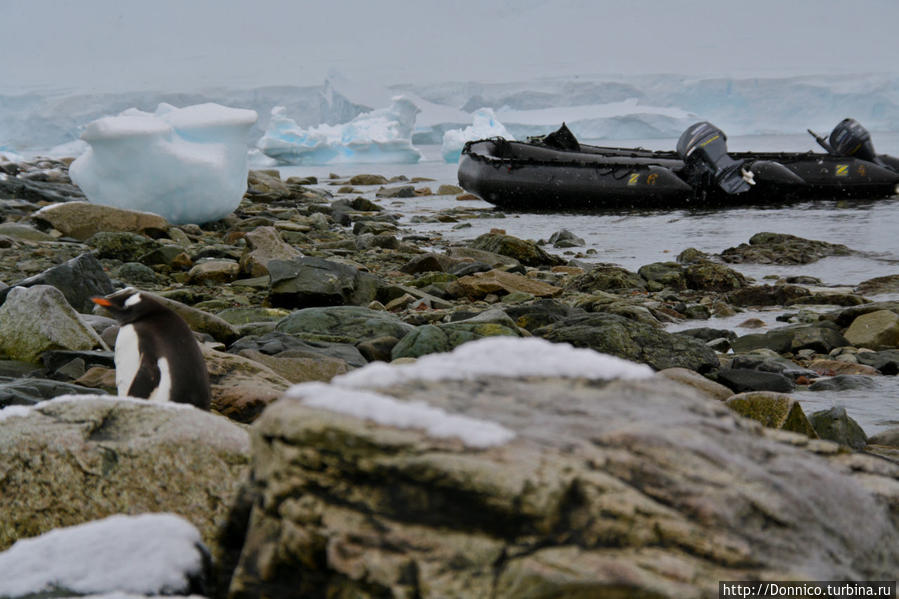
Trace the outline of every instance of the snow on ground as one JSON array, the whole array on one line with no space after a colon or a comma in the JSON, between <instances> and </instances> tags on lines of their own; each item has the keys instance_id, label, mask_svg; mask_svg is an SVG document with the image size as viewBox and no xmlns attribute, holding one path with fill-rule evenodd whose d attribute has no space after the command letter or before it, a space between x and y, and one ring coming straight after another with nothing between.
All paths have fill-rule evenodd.
<instances>
[{"instance_id":1,"label":"snow on ground","mask_svg":"<svg viewBox=\"0 0 899 599\"><path fill-rule=\"evenodd\" d=\"M451 352L425 355L411 364L393 365L377 362L332 379L332 384L347 388L385 387L413 380L470 380L481 377L515 377L538 376L580 377L597 380L608 379L637 379L652 376L653 372L650 367L584 348L576 348L566 343L553 343L537 337L523 338L495 336L480 339L460 345Z\"/></svg>"},{"instance_id":2,"label":"snow on ground","mask_svg":"<svg viewBox=\"0 0 899 599\"><path fill-rule=\"evenodd\" d=\"M400 96L394 98L389 106L358 115L348 123L337 125L324 124L309 128L300 127L294 120L284 113L283 107L274 107L269 127L257 144L264 154L283 163L302 165L405 163L417 163L421 158L421 153L412 146L411 138L418 108L410 99Z\"/></svg>"},{"instance_id":3,"label":"snow on ground","mask_svg":"<svg viewBox=\"0 0 899 599\"><path fill-rule=\"evenodd\" d=\"M466 142L493 137L502 137L508 140L514 140L514 138L497 118L492 109L488 108L480 108L473 113L472 124L462 129L451 129L444 133L441 153L445 161L449 163L459 162L461 151Z\"/></svg>"},{"instance_id":4,"label":"snow on ground","mask_svg":"<svg viewBox=\"0 0 899 599\"><path fill-rule=\"evenodd\" d=\"M29 406L13 405L0 408L0 421L11 418L28 416L33 410L37 410L47 406L68 402L86 401L87 400L113 402L127 402L153 406L173 410L185 410L198 409L189 404L174 402L163 402L157 401L151 402L147 399L122 396L89 394L65 394Z\"/></svg>"},{"instance_id":5,"label":"snow on ground","mask_svg":"<svg viewBox=\"0 0 899 599\"><path fill-rule=\"evenodd\" d=\"M382 425L408 429L423 429L429 436L439 438L458 438L467 446L481 449L506 443L515 437L514 432L492 421L448 413L442 409L433 407L424 402L412 402L400 401L377 392L342 388L322 383L303 383L289 388L287 396L299 399L309 407L320 408L376 422Z\"/></svg>"},{"instance_id":6,"label":"snow on ground","mask_svg":"<svg viewBox=\"0 0 899 599\"><path fill-rule=\"evenodd\" d=\"M104 117L89 124L81 137L91 146L73 162L69 171L73 181L79 185L91 202L115 207L157 213L174 224L195 223L200 224L225 217L237 207L246 189L247 173L247 134L257 117L255 111L231 108L211 103L178 108L161 103L154 114L131 108L116 116Z\"/></svg>"},{"instance_id":7,"label":"snow on ground","mask_svg":"<svg viewBox=\"0 0 899 599\"><path fill-rule=\"evenodd\" d=\"M158 513L133 516L117 515L75 526L53 530L37 537L19 540L0 556L0 596L19 596L62 589L79 594L105 593L114 591L141 594L168 594L187 591L188 576L199 574L203 568L202 540L196 528L186 520L173 514Z\"/></svg>"},{"instance_id":8,"label":"snow on ground","mask_svg":"<svg viewBox=\"0 0 899 599\"><path fill-rule=\"evenodd\" d=\"M496 423L449 413L421 402L403 402L367 389L387 386L415 380L466 380L489 376L500 377L543 376L580 377L591 379L638 379L652 376L653 372L650 367L586 349L575 348L566 343L552 343L542 339L495 336L466 343L447 353L425 355L411 364L394 365L378 362L336 377L329 383L305 383L293 386L287 392L287 396L302 399L307 406L326 409L401 428L421 428L433 437L457 437L469 447L483 448L507 442L515 436L514 432Z\"/></svg>"}]
</instances>

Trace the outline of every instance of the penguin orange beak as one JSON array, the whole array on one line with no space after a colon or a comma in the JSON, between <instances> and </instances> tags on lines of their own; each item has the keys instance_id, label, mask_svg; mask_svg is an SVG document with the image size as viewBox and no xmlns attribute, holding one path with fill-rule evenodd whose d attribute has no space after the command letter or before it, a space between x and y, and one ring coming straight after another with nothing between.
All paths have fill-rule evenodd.
<instances>
[{"instance_id":1,"label":"penguin orange beak","mask_svg":"<svg viewBox=\"0 0 899 599\"><path fill-rule=\"evenodd\" d=\"M113 304L109 300L103 297L91 297L91 301L98 305L105 307L111 306Z\"/></svg>"}]
</instances>

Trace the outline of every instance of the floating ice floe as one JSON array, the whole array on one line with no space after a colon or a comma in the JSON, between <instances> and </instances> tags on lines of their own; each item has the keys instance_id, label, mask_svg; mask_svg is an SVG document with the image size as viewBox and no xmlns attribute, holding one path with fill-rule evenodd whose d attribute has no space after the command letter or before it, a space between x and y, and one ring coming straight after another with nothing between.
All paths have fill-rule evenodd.
<instances>
[{"instance_id":1,"label":"floating ice floe","mask_svg":"<svg viewBox=\"0 0 899 599\"><path fill-rule=\"evenodd\" d=\"M511 140L515 139L497 119L495 114L491 108L480 108L473 113L473 121L471 125L462 129L452 129L444 132L442 147L442 154L445 161L449 163L458 162L465 142L492 137L501 137Z\"/></svg>"},{"instance_id":2,"label":"floating ice floe","mask_svg":"<svg viewBox=\"0 0 899 599\"><path fill-rule=\"evenodd\" d=\"M117 116L103 117L89 124L81 137L91 146L70 165L70 176L91 202L126 209L158 213L174 224L209 222L225 217L237 207L246 190L248 170L246 136L258 117L256 111L232 108L210 103L179 108L162 103L153 114L131 108Z\"/></svg>"},{"instance_id":3,"label":"floating ice floe","mask_svg":"<svg viewBox=\"0 0 899 599\"><path fill-rule=\"evenodd\" d=\"M421 158L421 153L412 146L411 139L418 108L410 99L400 96L394 98L390 106L361 114L347 123L336 125L323 124L306 129L284 114L283 107L273 107L271 120L267 130L257 144L264 154L283 163L303 165L357 164L388 163L417 163Z\"/></svg>"}]
</instances>

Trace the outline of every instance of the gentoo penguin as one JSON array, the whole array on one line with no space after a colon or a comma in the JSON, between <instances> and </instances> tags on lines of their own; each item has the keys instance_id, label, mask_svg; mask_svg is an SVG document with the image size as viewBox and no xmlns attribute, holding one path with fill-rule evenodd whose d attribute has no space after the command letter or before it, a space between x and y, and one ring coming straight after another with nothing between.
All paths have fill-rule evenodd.
<instances>
[{"instance_id":1,"label":"gentoo penguin","mask_svg":"<svg viewBox=\"0 0 899 599\"><path fill-rule=\"evenodd\" d=\"M174 312L147 294L130 287L104 297L93 297L92 301L108 310L121 323L115 346L116 384L119 395L191 404L205 410L210 408L210 387L207 369L199 346L187 324Z\"/></svg>"}]
</instances>

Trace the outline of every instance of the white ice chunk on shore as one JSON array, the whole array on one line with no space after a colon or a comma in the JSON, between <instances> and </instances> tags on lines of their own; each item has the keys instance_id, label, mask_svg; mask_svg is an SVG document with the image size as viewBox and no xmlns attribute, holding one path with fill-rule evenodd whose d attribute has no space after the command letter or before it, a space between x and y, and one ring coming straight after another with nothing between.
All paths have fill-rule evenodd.
<instances>
[{"instance_id":1,"label":"white ice chunk on shore","mask_svg":"<svg viewBox=\"0 0 899 599\"><path fill-rule=\"evenodd\" d=\"M335 125L322 124L305 130L284 113L283 107L273 107L270 124L264 135L257 144L263 153L283 163L302 165L410 163L417 163L421 158L421 153L412 146L411 138L419 108L409 99L399 95L394 98L390 106L361 114L347 123Z\"/></svg>"},{"instance_id":2,"label":"white ice chunk on shore","mask_svg":"<svg viewBox=\"0 0 899 599\"><path fill-rule=\"evenodd\" d=\"M203 568L202 538L196 528L182 517L173 514L157 513L132 516L118 515L74 526L52 530L37 537L20 540L0 555L0 596L54 596L116 592L123 592L144 595L183 593L189 589L189 578L201 575Z\"/></svg>"},{"instance_id":3,"label":"white ice chunk on shore","mask_svg":"<svg viewBox=\"0 0 899 599\"><path fill-rule=\"evenodd\" d=\"M80 138L91 146L70 165L70 176L92 203L159 214L174 224L195 223L199 224L223 218L237 208L246 189L248 170L246 136L257 118L256 111L232 108L210 103L179 108L162 103L153 114L130 108L117 116L103 117L89 124Z\"/></svg>"},{"instance_id":4,"label":"white ice chunk on shore","mask_svg":"<svg viewBox=\"0 0 899 599\"><path fill-rule=\"evenodd\" d=\"M442 147L442 155L445 161L449 163L458 162L465 142L493 137L502 137L508 140L514 140L513 136L509 133L503 124L498 121L494 112L491 108L480 108L473 113L473 121L471 125L462 129L452 129L444 132Z\"/></svg>"}]
</instances>

